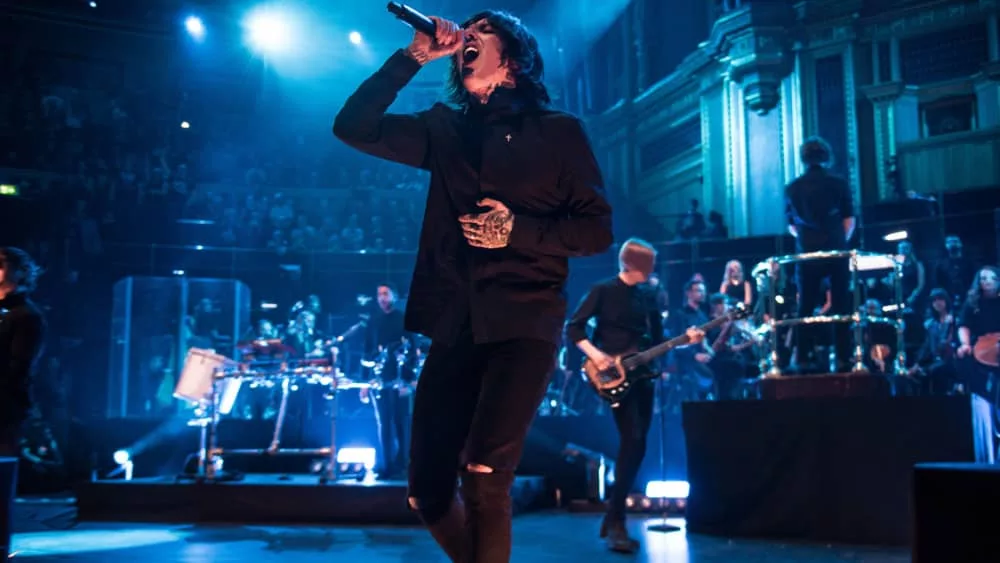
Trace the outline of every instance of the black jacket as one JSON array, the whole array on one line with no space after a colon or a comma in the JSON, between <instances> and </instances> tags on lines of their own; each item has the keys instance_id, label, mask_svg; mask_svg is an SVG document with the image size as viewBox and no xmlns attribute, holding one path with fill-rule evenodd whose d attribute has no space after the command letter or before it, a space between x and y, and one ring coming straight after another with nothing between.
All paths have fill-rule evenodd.
<instances>
[{"instance_id":1,"label":"black jacket","mask_svg":"<svg viewBox=\"0 0 1000 563\"><path fill-rule=\"evenodd\" d=\"M42 348L44 333L44 321L39 309L23 294L14 294L0 300L0 427L18 424L27 418L32 408L31 391L34 367Z\"/></svg>"},{"instance_id":2,"label":"black jacket","mask_svg":"<svg viewBox=\"0 0 1000 563\"><path fill-rule=\"evenodd\" d=\"M446 343L455 341L463 328L470 328L476 343L495 342L518 338L536 338L558 343L566 311L565 285L569 257L601 253L612 244L611 209L605 197L601 174L580 121L567 114L543 109L518 99L516 90L497 91L488 104L460 110L440 103L423 112L405 115L385 113L400 91L414 76L421 66L400 50L356 90L336 117L333 134L351 146L371 155L431 171L431 179L406 313L406 329ZM470 247L463 237L458 216L481 211L475 203L486 196L507 204L516 217L508 247L490 251Z\"/></svg>"},{"instance_id":3,"label":"black jacket","mask_svg":"<svg viewBox=\"0 0 1000 563\"><path fill-rule=\"evenodd\" d=\"M798 234L796 238L799 251L804 252L827 250L844 250L847 246L843 223L844 219L855 217L853 197L849 184L841 178L830 174L827 169L819 166L812 166L801 176L788 185L785 190L786 214L789 225L796 227Z\"/></svg>"}]
</instances>

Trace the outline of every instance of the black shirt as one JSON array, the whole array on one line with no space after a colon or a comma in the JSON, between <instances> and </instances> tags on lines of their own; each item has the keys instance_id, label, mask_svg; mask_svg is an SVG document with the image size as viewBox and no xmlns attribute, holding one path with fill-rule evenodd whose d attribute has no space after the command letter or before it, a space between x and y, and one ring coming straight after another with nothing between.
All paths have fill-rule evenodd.
<instances>
[{"instance_id":1,"label":"black shirt","mask_svg":"<svg viewBox=\"0 0 1000 563\"><path fill-rule=\"evenodd\" d=\"M390 357L394 357L399 352L406 350L408 355L412 354L413 341L412 336L404 329L404 313L397 309L393 309L386 313L379 307L371 316L368 322L365 337L365 357L374 360L381 348L387 350ZM381 377L385 380L396 380L398 363L393 361L386 361Z\"/></svg>"},{"instance_id":2,"label":"black shirt","mask_svg":"<svg viewBox=\"0 0 1000 563\"><path fill-rule=\"evenodd\" d=\"M955 299L965 295L970 285L976 276L976 268L972 261L964 257L947 257L936 263L934 270L934 287L943 288Z\"/></svg>"},{"instance_id":3,"label":"black shirt","mask_svg":"<svg viewBox=\"0 0 1000 563\"><path fill-rule=\"evenodd\" d=\"M386 110L422 66L399 50L349 98L334 122L333 133L349 145L374 156L429 170L431 178L405 319L407 329L447 343L456 341L463 328L469 325L476 343L495 342L518 338L537 338L559 344L566 312L565 283L568 273L568 258L601 253L612 244L611 209L604 194L602 177L581 122L571 115L538 107L519 98L516 91L498 89L487 104L461 110L441 103L412 115L386 114ZM490 250L470 247L462 235L458 216L482 211L475 203L485 196L507 204L515 216L508 247Z\"/></svg>"},{"instance_id":4,"label":"black shirt","mask_svg":"<svg viewBox=\"0 0 1000 563\"><path fill-rule=\"evenodd\" d=\"M844 219L854 217L854 209L853 196L849 185L843 179L832 175L823 167L813 166L786 187L785 193L787 221L789 225L796 227L798 232L797 241L800 251L804 252L845 249L847 244L843 224Z\"/></svg>"},{"instance_id":5,"label":"black shirt","mask_svg":"<svg viewBox=\"0 0 1000 563\"><path fill-rule=\"evenodd\" d=\"M32 408L31 388L35 364L41 353L45 329L45 324L40 310L23 294L11 294L0 301L0 426L18 424L25 420Z\"/></svg>"},{"instance_id":6,"label":"black shirt","mask_svg":"<svg viewBox=\"0 0 1000 563\"><path fill-rule=\"evenodd\" d=\"M662 321L657 304L655 290L646 284L628 285L617 276L593 286L581 302L566 325L566 334L569 341L575 343L587 339L587 325L591 318L597 320L592 340L593 344L608 354L614 355L646 349L664 340Z\"/></svg>"},{"instance_id":7,"label":"black shirt","mask_svg":"<svg viewBox=\"0 0 1000 563\"><path fill-rule=\"evenodd\" d=\"M684 304L686 305L674 313L671 317L670 330L671 336L676 337L683 333L689 328L703 325L709 321L708 316L701 307L693 308L688 304ZM695 353L705 350L702 344L683 346L675 350L681 359L690 359Z\"/></svg>"},{"instance_id":8,"label":"black shirt","mask_svg":"<svg viewBox=\"0 0 1000 563\"><path fill-rule=\"evenodd\" d=\"M974 345L978 337L988 334L1000 332L1000 297L980 298L978 305L974 306L967 302L963 307L959 323L960 327L968 328L971 333L970 344Z\"/></svg>"}]
</instances>

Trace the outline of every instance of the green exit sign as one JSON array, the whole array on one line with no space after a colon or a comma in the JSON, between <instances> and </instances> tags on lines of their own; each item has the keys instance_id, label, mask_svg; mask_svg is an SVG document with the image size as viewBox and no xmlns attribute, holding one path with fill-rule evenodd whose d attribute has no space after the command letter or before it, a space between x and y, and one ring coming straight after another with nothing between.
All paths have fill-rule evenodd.
<instances>
[{"instance_id":1,"label":"green exit sign","mask_svg":"<svg viewBox=\"0 0 1000 563\"><path fill-rule=\"evenodd\" d=\"M0 195L5 196L19 196L19 190L17 186L12 184L0 184Z\"/></svg>"}]
</instances>

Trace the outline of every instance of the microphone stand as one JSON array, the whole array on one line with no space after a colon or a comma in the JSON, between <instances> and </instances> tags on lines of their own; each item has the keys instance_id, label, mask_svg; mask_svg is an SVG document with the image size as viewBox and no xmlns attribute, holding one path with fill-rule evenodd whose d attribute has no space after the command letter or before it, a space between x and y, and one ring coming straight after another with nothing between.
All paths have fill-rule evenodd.
<instances>
[{"instance_id":1,"label":"microphone stand","mask_svg":"<svg viewBox=\"0 0 1000 563\"><path fill-rule=\"evenodd\" d=\"M660 430L659 451L660 481L666 481L666 463L665 459L666 433L667 426L666 421L666 412L667 408L666 399L666 380L662 375L658 379L655 393L656 403L659 409L658 413ZM667 506L663 499L658 499L662 506L661 520L657 523L649 524L646 529L650 532L663 533L668 533L682 530L681 528L667 523Z\"/></svg>"}]
</instances>

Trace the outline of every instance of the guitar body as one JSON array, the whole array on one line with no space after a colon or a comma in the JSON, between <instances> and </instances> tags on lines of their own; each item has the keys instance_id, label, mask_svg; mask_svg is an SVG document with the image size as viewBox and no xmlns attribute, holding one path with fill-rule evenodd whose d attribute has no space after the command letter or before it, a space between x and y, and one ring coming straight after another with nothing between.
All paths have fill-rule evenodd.
<instances>
[{"instance_id":1,"label":"guitar body","mask_svg":"<svg viewBox=\"0 0 1000 563\"><path fill-rule=\"evenodd\" d=\"M637 383L641 381L655 378L658 375L647 367L642 365L629 369L627 360L635 356L634 351L616 357L614 366L602 371L589 359L585 360L583 366L584 374L594 389L600 397L611 404L612 408L617 407Z\"/></svg>"},{"instance_id":2,"label":"guitar body","mask_svg":"<svg viewBox=\"0 0 1000 563\"><path fill-rule=\"evenodd\" d=\"M600 397L609 402L613 408L617 407L635 385L644 380L655 379L657 375L654 371L647 367L650 362L676 348L691 343L686 333L643 351L632 350L614 358L614 365L604 370L599 369L589 358L584 362L583 369L584 374ZM745 306L738 304L735 309L696 328L703 334L724 324L745 318L749 313Z\"/></svg>"},{"instance_id":3,"label":"guitar body","mask_svg":"<svg viewBox=\"0 0 1000 563\"><path fill-rule=\"evenodd\" d=\"M973 357L981 364L993 367L1000 367L1000 333L991 333L980 336L976 341L973 350Z\"/></svg>"}]
</instances>

